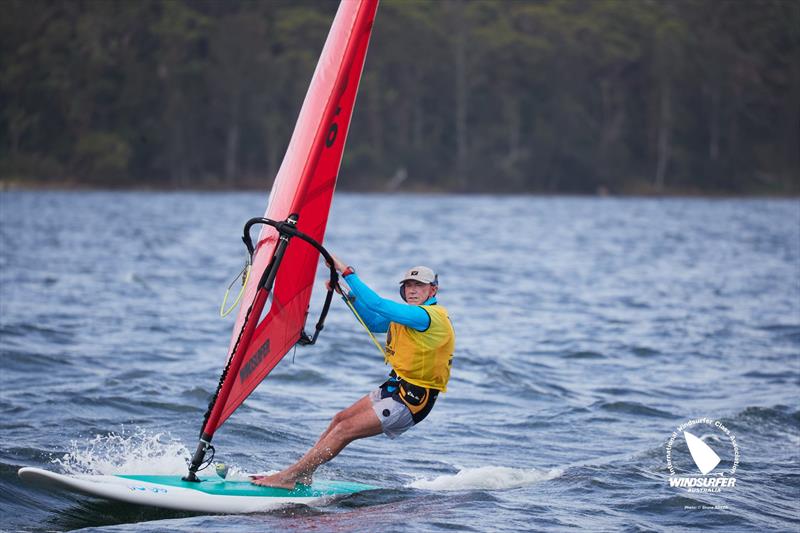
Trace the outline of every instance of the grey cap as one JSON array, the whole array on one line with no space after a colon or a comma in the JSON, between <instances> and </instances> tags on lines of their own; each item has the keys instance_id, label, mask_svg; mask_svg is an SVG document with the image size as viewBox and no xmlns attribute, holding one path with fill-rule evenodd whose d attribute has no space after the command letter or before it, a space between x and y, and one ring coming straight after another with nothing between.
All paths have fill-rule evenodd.
<instances>
[{"instance_id":1,"label":"grey cap","mask_svg":"<svg viewBox=\"0 0 800 533\"><path fill-rule=\"evenodd\" d=\"M401 284L409 280L414 280L425 283L436 285L438 284L438 276L431 268L424 266L416 266L406 271L400 282Z\"/></svg>"}]
</instances>

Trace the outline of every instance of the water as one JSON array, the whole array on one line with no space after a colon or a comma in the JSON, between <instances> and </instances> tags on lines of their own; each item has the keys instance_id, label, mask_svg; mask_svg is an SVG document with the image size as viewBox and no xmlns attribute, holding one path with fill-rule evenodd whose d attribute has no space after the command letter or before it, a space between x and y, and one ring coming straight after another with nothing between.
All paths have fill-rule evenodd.
<instances>
[{"instance_id":1,"label":"water","mask_svg":"<svg viewBox=\"0 0 800 533\"><path fill-rule=\"evenodd\" d=\"M64 472L182 473L225 356L232 320L217 317L226 282L239 270L244 253L239 237L244 220L263 213L265 195L205 193L7 192L1 194L0 304L3 372L0 399L0 528L11 530L195 531L304 530L331 531L520 531L524 530L661 531L696 529L735 531L796 531L800 525L800 208L797 200L619 199L336 195L326 244L383 295L396 296L398 275L411 264L432 264L441 272L440 301L449 308L459 337L450 387L426 421L396 441L381 437L356 442L318 473L320 477L366 482L384 487L322 508L296 507L258 515L207 516L150 509L45 491L21 484L15 473L20 466L38 466ZM380 356L342 303L337 301L317 346L291 353L214 437L219 459L239 473L278 469L297 459L338 411L368 392L387 373ZM715 493L695 493L669 486L666 447L677 426L699 416L721 421L735 436L741 453L734 488ZM731 468L732 445L710 425L691 428L722 457L718 472ZM675 442L673 460L684 475L694 469L681 435Z\"/></svg>"}]
</instances>

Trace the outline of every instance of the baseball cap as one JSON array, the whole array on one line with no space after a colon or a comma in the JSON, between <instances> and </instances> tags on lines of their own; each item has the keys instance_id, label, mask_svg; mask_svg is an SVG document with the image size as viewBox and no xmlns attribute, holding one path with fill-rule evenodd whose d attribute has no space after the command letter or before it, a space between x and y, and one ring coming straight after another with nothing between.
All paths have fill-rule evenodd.
<instances>
[{"instance_id":1,"label":"baseball cap","mask_svg":"<svg viewBox=\"0 0 800 533\"><path fill-rule=\"evenodd\" d=\"M425 283L436 285L438 284L438 276L431 268L424 266L416 266L406 271L400 282L401 284L409 280L414 280Z\"/></svg>"}]
</instances>

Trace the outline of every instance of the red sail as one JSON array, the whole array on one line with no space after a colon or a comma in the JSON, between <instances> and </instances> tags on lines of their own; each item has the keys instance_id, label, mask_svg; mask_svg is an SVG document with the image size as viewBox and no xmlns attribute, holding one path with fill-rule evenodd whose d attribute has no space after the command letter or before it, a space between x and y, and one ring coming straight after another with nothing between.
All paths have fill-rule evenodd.
<instances>
[{"instance_id":1,"label":"red sail","mask_svg":"<svg viewBox=\"0 0 800 533\"><path fill-rule=\"evenodd\" d=\"M283 222L291 214L298 214L298 230L322 242L376 11L378 0L343 0L339 7L310 84L291 139L271 192L265 218ZM272 303L266 316L253 330L267 299L266 290L257 288L258 282L273 257L278 240L278 232L272 226L263 226L254 254L252 270L242 300L229 349L229 369L216 403L204 427L204 434L212 435L297 342L305 323L319 257L315 249L296 238L290 241L277 273L272 294Z\"/></svg>"}]
</instances>

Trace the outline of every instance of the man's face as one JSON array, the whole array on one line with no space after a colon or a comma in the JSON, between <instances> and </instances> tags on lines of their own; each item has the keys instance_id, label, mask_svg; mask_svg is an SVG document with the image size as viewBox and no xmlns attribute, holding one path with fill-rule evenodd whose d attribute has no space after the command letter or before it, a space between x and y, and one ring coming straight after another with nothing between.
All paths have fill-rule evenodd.
<instances>
[{"instance_id":1,"label":"man's face","mask_svg":"<svg viewBox=\"0 0 800 533\"><path fill-rule=\"evenodd\" d=\"M405 298L406 302L412 305L420 305L436 293L436 286L427 283L423 283L415 280L408 280L403 283L405 294Z\"/></svg>"}]
</instances>

